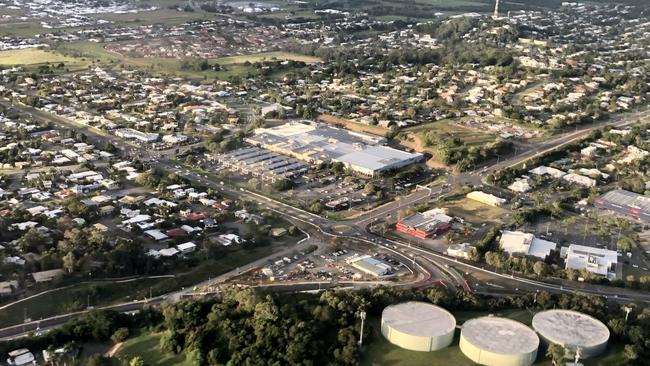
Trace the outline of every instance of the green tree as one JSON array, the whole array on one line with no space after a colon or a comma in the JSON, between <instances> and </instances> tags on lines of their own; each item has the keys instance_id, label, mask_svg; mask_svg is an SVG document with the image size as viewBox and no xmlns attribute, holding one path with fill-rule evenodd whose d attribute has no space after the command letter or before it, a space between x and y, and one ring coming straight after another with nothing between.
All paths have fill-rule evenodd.
<instances>
[{"instance_id":1,"label":"green tree","mask_svg":"<svg viewBox=\"0 0 650 366\"><path fill-rule=\"evenodd\" d=\"M630 252L636 245L635 241L630 237L628 236L622 236L617 242L617 249L623 252Z\"/></svg>"},{"instance_id":2,"label":"green tree","mask_svg":"<svg viewBox=\"0 0 650 366\"><path fill-rule=\"evenodd\" d=\"M553 343L548 348L546 352L546 356L550 359L555 366L559 366L567 359L566 356L567 353L565 348L561 345Z\"/></svg>"},{"instance_id":3,"label":"green tree","mask_svg":"<svg viewBox=\"0 0 650 366\"><path fill-rule=\"evenodd\" d=\"M126 340L129 336L129 329L125 327L121 327L123 328L119 328L111 335L111 339L115 344L120 343Z\"/></svg>"},{"instance_id":4,"label":"green tree","mask_svg":"<svg viewBox=\"0 0 650 366\"><path fill-rule=\"evenodd\" d=\"M145 365L144 360L139 356L135 356L137 357L133 357L129 362L129 366L143 366Z\"/></svg>"},{"instance_id":5,"label":"green tree","mask_svg":"<svg viewBox=\"0 0 650 366\"><path fill-rule=\"evenodd\" d=\"M542 261L536 261L533 266L533 270L538 277L541 277L545 275L547 271L547 264Z\"/></svg>"},{"instance_id":6,"label":"green tree","mask_svg":"<svg viewBox=\"0 0 650 366\"><path fill-rule=\"evenodd\" d=\"M311 204L309 210L313 213L318 214L322 213L324 209L324 205L322 203L318 202L315 202Z\"/></svg>"},{"instance_id":7,"label":"green tree","mask_svg":"<svg viewBox=\"0 0 650 366\"><path fill-rule=\"evenodd\" d=\"M77 267L77 259L74 253L70 252L64 256L62 260L63 260L63 269L69 273L74 273Z\"/></svg>"}]
</instances>

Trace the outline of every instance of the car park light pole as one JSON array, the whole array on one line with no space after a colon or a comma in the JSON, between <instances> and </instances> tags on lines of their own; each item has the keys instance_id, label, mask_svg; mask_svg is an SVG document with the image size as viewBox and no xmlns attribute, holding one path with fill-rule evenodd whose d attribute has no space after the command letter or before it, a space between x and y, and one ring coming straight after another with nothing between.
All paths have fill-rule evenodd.
<instances>
[{"instance_id":1,"label":"car park light pole","mask_svg":"<svg viewBox=\"0 0 650 366\"><path fill-rule=\"evenodd\" d=\"M359 316L361 319L360 335L359 342L358 342L360 349L363 345L363 336L364 322L366 318L366 314L365 310L361 310L359 313Z\"/></svg>"}]
</instances>

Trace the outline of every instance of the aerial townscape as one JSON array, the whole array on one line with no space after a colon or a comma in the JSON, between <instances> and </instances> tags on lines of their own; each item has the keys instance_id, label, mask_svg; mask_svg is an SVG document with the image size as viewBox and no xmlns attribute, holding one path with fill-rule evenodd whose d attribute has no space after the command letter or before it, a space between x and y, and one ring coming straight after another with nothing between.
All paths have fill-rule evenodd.
<instances>
[{"instance_id":1,"label":"aerial townscape","mask_svg":"<svg viewBox=\"0 0 650 366\"><path fill-rule=\"evenodd\" d=\"M641 0L254 0L0 0L0 366L147 366L348 366L650 366L650 0Z\"/></svg>"}]
</instances>

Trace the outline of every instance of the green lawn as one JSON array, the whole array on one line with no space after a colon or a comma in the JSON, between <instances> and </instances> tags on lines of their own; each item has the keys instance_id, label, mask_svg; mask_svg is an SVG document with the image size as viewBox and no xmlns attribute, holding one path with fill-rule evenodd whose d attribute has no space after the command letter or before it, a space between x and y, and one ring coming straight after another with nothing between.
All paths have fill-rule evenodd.
<instances>
[{"instance_id":1,"label":"green lawn","mask_svg":"<svg viewBox=\"0 0 650 366\"><path fill-rule=\"evenodd\" d=\"M129 360L136 356L141 356L146 366L190 366L191 364L185 360L184 355L175 355L166 353L160 350L159 344L163 333L145 333L129 339L124 343L115 356L120 359L125 360Z\"/></svg>"},{"instance_id":2,"label":"green lawn","mask_svg":"<svg viewBox=\"0 0 650 366\"><path fill-rule=\"evenodd\" d=\"M88 303L92 306L114 303L120 300L141 299L148 295L150 287L155 285L162 280L145 279L136 281L123 283L106 283L82 284L45 294L4 309L0 313L0 328L21 323L25 314L34 321L39 319L68 312L82 310L87 307Z\"/></svg>"},{"instance_id":3,"label":"green lawn","mask_svg":"<svg viewBox=\"0 0 650 366\"><path fill-rule=\"evenodd\" d=\"M161 74L170 74L192 78L203 77L223 79L227 79L233 76L240 76L255 75L258 71L251 65L245 65L247 61L251 63L262 61L281 60L294 60L309 63L319 62L320 58L285 52L267 52L210 59L210 62L218 63L225 69L220 71L207 70L203 71L191 71L181 69L182 60L171 58L143 58L123 57L118 54L106 50L103 43L82 41L74 42L63 45L58 48L60 52L70 57L90 60L110 66L124 66L145 69L151 72Z\"/></svg>"},{"instance_id":4,"label":"green lawn","mask_svg":"<svg viewBox=\"0 0 650 366\"><path fill-rule=\"evenodd\" d=\"M0 23L0 36L6 36L31 37L35 35L46 31L47 30L40 25L39 21L33 20L27 21L20 21L8 23Z\"/></svg>"},{"instance_id":5,"label":"green lawn","mask_svg":"<svg viewBox=\"0 0 650 366\"><path fill-rule=\"evenodd\" d=\"M57 64L62 62L68 67L84 66L87 63L79 58L69 57L57 52L53 51L31 48L33 49L26 49L3 51L0 52L0 65L12 66L13 65L36 65L49 63L52 64Z\"/></svg>"}]
</instances>

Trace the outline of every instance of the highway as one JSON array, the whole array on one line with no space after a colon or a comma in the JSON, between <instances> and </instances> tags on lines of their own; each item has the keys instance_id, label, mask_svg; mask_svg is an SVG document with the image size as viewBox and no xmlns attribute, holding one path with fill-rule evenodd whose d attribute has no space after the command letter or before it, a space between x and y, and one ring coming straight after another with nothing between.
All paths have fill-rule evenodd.
<instances>
[{"instance_id":1,"label":"highway","mask_svg":"<svg viewBox=\"0 0 650 366\"><path fill-rule=\"evenodd\" d=\"M440 254L378 235L368 230L371 224L393 216L401 209L443 196L447 191L442 183L420 188L407 195L347 221L336 222L242 188L225 186L206 175L202 175L167 159L166 152L150 152L146 149L112 136L88 128L84 129L75 123L59 118L55 118L30 107L13 105L24 112L30 113L35 119L48 122L58 127L84 130L90 143L100 144L108 140L124 153L159 159L156 164L158 168L174 172L194 183L221 191L230 196L255 202L264 208L271 209L301 229L308 236L295 246L284 250L291 253L304 246L323 243L332 238L341 238L350 246L360 242L380 248L397 256L417 274L414 279L400 285L415 287L427 287L439 281L448 287L473 290L461 273L468 271L479 271L516 289L512 292L545 290L555 293L583 292L606 296L620 302L638 301L650 303L650 295L599 286L585 285L578 287L562 286L494 272L468 263L460 262ZM195 288L204 289L215 288L232 277L265 264L270 258L282 255L283 251L261 259L207 281L196 284L193 288L184 289L145 301L136 301L102 307L123 312L138 310L147 304L158 304L165 301L175 301L193 293ZM462 174L457 178L463 182L475 182L479 173L492 171L519 164L526 160L570 143L582 138L599 126L592 126L559 136L537 147L487 167ZM80 315L83 311L62 315L11 327L0 329L0 338L9 338L23 335L27 332L54 327ZM610 125L620 127L628 125L650 114L648 110L609 121ZM351 228L349 233L341 234L334 231L332 227L344 224ZM494 292L507 294L507 290Z\"/></svg>"}]
</instances>

